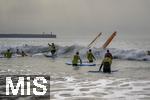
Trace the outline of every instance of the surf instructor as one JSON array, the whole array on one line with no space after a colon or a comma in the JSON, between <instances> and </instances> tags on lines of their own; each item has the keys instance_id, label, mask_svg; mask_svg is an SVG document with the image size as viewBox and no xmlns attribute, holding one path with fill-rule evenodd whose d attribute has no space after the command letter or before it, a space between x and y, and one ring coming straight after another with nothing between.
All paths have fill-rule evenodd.
<instances>
[{"instance_id":1,"label":"surf instructor","mask_svg":"<svg viewBox=\"0 0 150 100\"><path fill-rule=\"evenodd\" d=\"M108 57L105 57L103 60L99 69L100 72L102 67L103 67L103 72L106 73L111 73L111 67L112 59Z\"/></svg>"},{"instance_id":2,"label":"surf instructor","mask_svg":"<svg viewBox=\"0 0 150 100\"><path fill-rule=\"evenodd\" d=\"M103 72L106 73L111 73L111 69L112 59L113 59L112 55L109 51L108 49L107 52L105 55L103 60L99 69L100 72L102 67L103 67Z\"/></svg>"},{"instance_id":3,"label":"surf instructor","mask_svg":"<svg viewBox=\"0 0 150 100\"><path fill-rule=\"evenodd\" d=\"M105 55L105 57L109 57L109 58L113 59L113 57L111 53L110 53L108 49L107 52Z\"/></svg>"}]
</instances>

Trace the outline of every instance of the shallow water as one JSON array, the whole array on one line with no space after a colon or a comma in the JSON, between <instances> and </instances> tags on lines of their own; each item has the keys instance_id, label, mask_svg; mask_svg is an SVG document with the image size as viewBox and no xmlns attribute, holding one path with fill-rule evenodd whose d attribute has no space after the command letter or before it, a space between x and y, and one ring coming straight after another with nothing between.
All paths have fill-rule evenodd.
<instances>
[{"instance_id":1,"label":"shallow water","mask_svg":"<svg viewBox=\"0 0 150 100\"><path fill-rule=\"evenodd\" d=\"M130 35L126 37L118 34L113 41L110 46L110 50L117 59L114 59L112 65L112 70L119 70L110 74L98 73L90 73L87 71L94 70L94 71L98 70L103 57L106 50L99 49L108 37L105 34L94 44L92 49L97 59L96 64L98 66L90 67L87 66L83 67L75 67L69 66L65 64L66 61L71 60L72 55L78 50L80 51L80 54L85 61L84 56L87 50L86 46L88 45L95 36L96 35L78 36L63 36L56 39L0 39L0 53L10 48L15 51L18 48L27 52L31 56L27 57L16 57L9 59L4 58L0 58L0 75L50 75L51 78L50 83L51 84L50 93L51 100L150 100L150 56L146 55L144 51L150 50L150 43L149 36L141 37L136 36L131 37ZM51 43L52 41L60 47L58 51L58 57L54 58L47 58L42 55L48 50L47 43ZM14 100L34 100L34 97L18 97ZM4 93L3 89L3 85L0 85L0 94ZM25 47L25 44L30 45Z\"/></svg>"},{"instance_id":2,"label":"shallow water","mask_svg":"<svg viewBox=\"0 0 150 100\"><path fill-rule=\"evenodd\" d=\"M67 60L71 58L47 58L41 55L42 56L30 57L21 57L8 59L4 58L1 58L0 63L0 74L3 75L29 74L40 74L48 75L52 76L50 82L51 86L50 90L51 100L146 100L150 99L150 73L149 75L150 67L150 62L148 61L137 61L117 60L113 60L112 69L113 70L118 70L118 71L111 74L95 73L90 73L87 71L92 70L98 70L101 59L96 60L97 66L93 67L74 67L66 65L65 64L64 62L69 61ZM20 97L16 100L23 100L26 98ZM30 98L26 99L27 100Z\"/></svg>"}]
</instances>

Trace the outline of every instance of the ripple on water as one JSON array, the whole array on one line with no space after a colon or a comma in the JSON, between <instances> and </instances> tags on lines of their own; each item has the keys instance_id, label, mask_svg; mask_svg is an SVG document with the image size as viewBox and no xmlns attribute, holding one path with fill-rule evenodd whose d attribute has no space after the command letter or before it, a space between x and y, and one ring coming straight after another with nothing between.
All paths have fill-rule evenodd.
<instances>
[{"instance_id":1,"label":"ripple on water","mask_svg":"<svg viewBox=\"0 0 150 100\"><path fill-rule=\"evenodd\" d=\"M66 77L58 78L60 77L56 77L51 79L51 87L50 91L51 95L51 100L128 100L128 98L134 98L133 100L139 99L144 100L150 100L150 81L135 81L123 79L103 79L91 80L77 79L73 77ZM2 85L0 87L0 92L2 93L4 89ZM40 98L30 97L34 100L38 99ZM144 97L141 97L142 96Z\"/></svg>"}]
</instances>

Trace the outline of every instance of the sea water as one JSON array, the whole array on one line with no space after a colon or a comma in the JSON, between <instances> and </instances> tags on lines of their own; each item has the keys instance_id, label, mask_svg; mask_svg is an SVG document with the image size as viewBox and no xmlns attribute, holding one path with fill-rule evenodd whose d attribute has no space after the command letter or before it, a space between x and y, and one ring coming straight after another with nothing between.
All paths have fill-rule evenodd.
<instances>
[{"instance_id":1,"label":"sea water","mask_svg":"<svg viewBox=\"0 0 150 100\"><path fill-rule=\"evenodd\" d=\"M147 50L150 50L150 42L149 37L135 37L137 38L131 37L123 37L119 36L115 38L108 48L113 53L111 54L117 58L113 60L112 66L112 70L119 70L110 74L98 73L90 73L87 71L94 70L98 70L106 50L101 49L102 44L106 41L106 37L100 37L92 47L93 52L97 60L96 61L97 66L72 67L65 64L65 62L70 61L73 55L78 50L82 59L86 61L85 55L88 49L87 46L92 40L95 36L66 36L59 37L55 39L16 39L18 38L10 39L0 39L0 52L3 52L10 48L13 53L18 49L23 50L28 53L29 56L25 57L15 57L15 55L10 59L3 58L1 54L0 63L0 75L33 75L37 74L42 75L51 75L50 85L51 84L50 92L51 100L149 100L150 98L150 57L146 53ZM58 49L57 52L57 57L53 58L48 58L43 55L46 52L48 52L48 48L47 43L51 43L53 42L56 44ZM30 97L18 97L17 100L30 100ZM0 94L4 93L3 87L1 84Z\"/></svg>"}]
</instances>

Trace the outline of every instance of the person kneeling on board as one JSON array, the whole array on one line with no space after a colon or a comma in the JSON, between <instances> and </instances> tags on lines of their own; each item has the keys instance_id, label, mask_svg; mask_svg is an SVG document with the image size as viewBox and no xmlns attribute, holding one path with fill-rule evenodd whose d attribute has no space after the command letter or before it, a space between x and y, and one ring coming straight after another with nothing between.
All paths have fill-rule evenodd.
<instances>
[{"instance_id":1,"label":"person kneeling on board","mask_svg":"<svg viewBox=\"0 0 150 100\"><path fill-rule=\"evenodd\" d=\"M74 66L78 66L78 62L79 60L81 65L82 63L82 61L79 55L79 52L75 52L77 53L73 56L72 65Z\"/></svg>"},{"instance_id":2,"label":"person kneeling on board","mask_svg":"<svg viewBox=\"0 0 150 100\"><path fill-rule=\"evenodd\" d=\"M93 54L91 49L89 49L89 51L87 53L87 58L89 62L89 63L93 63L93 60L96 60Z\"/></svg>"},{"instance_id":3,"label":"person kneeling on board","mask_svg":"<svg viewBox=\"0 0 150 100\"><path fill-rule=\"evenodd\" d=\"M112 59L108 56L106 56L103 60L99 69L100 72L102 67L103 67L103 72L106 73L111 73L111 67Z\"/></svg>"},{"instance_id":4,"label":"person kneeling on board","mask_svg":"<svg viewBox=\"0 0 150 100\"><path fill-rule=\"evenodd\" d=\"M4 54L4 57L7 58L11 58L12 57L12 53L9 48Z\"/></svg>"},{"instance_id":5,"label":"person kneeling on board","mask_svg":"<svg viewBox=\"0 0 150 100\"><path fill-rule=\"evenodd\" d=\"M48 43L50 50L51 54L54 55L56 51L56 48L54 43L50 44Z\"/></svg>"}]
</instances>

